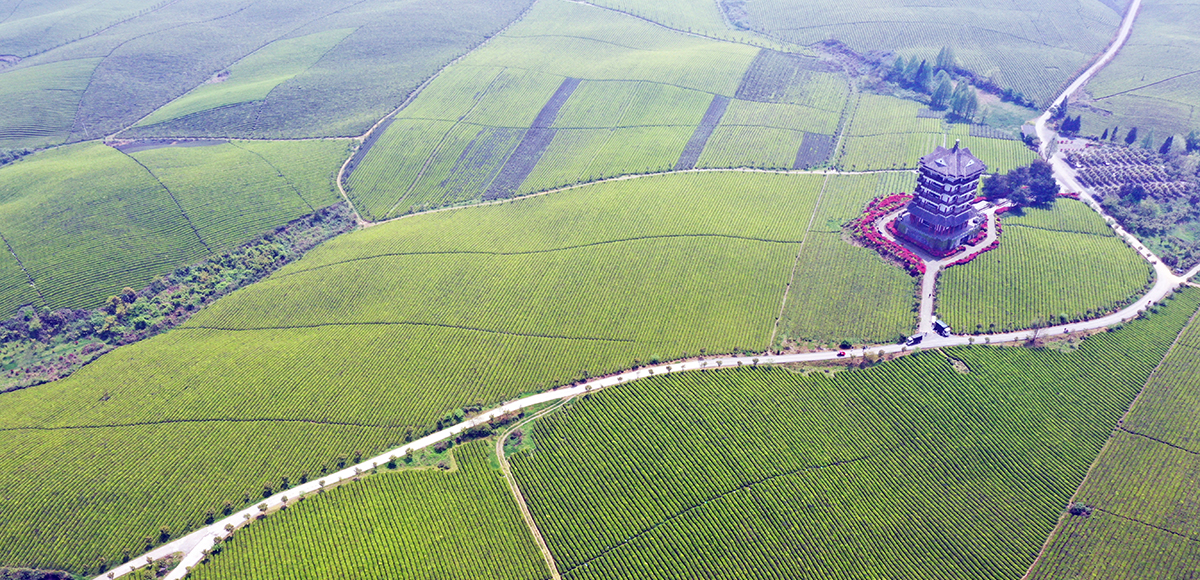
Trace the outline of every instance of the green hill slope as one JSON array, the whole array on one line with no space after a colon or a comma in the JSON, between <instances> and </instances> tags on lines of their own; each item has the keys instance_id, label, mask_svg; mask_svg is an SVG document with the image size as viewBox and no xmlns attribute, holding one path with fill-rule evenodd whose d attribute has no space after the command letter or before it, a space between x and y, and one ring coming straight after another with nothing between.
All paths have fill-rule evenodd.
<instances>
[{"instance_id":1,"label":"green hill slope","mask_svg":"<svg viewBox=\"0 0 1200 580\"><path fill-rule=\"evenodd\" d=\"M25 303L54 309L94 307L126 286L140 288L156 276L215 252L226 250L264 232L339 200L333 188L333 176L346 153L346 143L334 141L236 143L200 147L162 148L126 154L99 143L78 144L41 153L0 169L0 232L8 244L0 287L6 288L0 309L6 316ZM38 292L19 289L32 280ZM15 267L19 259L29 276Z\"/></svg>"}]
</instances>

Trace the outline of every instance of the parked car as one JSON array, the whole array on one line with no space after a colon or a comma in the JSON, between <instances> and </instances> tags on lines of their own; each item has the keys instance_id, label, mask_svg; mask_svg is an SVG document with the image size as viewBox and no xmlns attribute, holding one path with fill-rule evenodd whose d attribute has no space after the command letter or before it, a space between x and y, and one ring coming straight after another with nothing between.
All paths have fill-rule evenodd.
<instances>
[{"instance_id":1,"label":"parked car","mask_svg":"<svg viewBox=\"0 0 1200 580\"><path fill-rule=\"evenodd\" d=\"M844 351L840 351L837 355L839 357L844 357L848 354Z\"/></svg>"}]
</instances>

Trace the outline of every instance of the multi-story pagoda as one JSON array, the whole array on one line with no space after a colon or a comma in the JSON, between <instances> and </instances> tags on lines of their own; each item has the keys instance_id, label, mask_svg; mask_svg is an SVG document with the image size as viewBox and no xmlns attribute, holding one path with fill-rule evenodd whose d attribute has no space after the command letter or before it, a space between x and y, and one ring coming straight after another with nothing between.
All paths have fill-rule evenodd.
<instances>
[{"instance_id":1,"label":"multi-story pagoda","mask_svg":"<svg viewBox=\"0 0 1200 580\"><path fill-rule=\"evenodd\" d=\"M896 223L897 230L903 237L936 254L945 254L964 244L978 232L983 220L973 205L979 179L986 170L986 165L957 142L952 149L939 146L935 151L921 158L917 186L914 197Z\"/></svg>"}]
</instances>

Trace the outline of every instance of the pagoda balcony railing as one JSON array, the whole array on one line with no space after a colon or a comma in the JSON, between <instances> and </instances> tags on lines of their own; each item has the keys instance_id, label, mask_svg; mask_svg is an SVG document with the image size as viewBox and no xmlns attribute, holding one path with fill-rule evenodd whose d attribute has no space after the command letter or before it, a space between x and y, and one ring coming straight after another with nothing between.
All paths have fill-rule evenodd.
<instances>
[{"instance_id":1,"label":"pagoda balcony railing","mask_svg":"<svg viewBox=\"0 0 1200 580\"><path fill-rule=\"evenodd\" d=\"M971 204L975 197L972 192L966 193L944 193L936 190L928 189L922 187L918 189L916 199L928 199L935 200L939 203L950 205L958 205Z\"/></svg>"},{"instance_id":2,"label":"pagoda balcony railing","mask_svg":"<svg viewBox=\"0 0 1200 580\"><path fill-rule=\"evenodd\" d=\"M940 188L943 188L948 185L955 188L960 188L978 180L978 176L971 178L954 179L954 180L939 179L937 174L923 171L919 173L919 184L921 180L932 182Z\"/></svg>"},{"instance_id":3,"label":"pagoda balcony railing","mask_svg":"<svg viewBox=\"0 0 1200 580\"><path fill-rule=\"evenodd\" d=\"M912 203L915 207L919 207L934 214L950 216L968 213L972 206L970 203L940 203L924 198L917 197ZM941 208L945 205L946 209Z\"/></svg>"}]
</instances>

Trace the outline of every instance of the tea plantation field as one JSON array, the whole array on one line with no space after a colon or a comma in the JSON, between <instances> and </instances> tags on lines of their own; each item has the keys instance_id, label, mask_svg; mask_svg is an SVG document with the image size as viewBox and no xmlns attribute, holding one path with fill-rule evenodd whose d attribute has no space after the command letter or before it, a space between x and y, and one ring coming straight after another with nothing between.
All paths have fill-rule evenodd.
<instances>
[{"instance_id":1,"label":"tea plantation field","mask_svg":"<svg viewBox=\"0 0 1200 580\"><path fill-rule=\"evenodd\" d=\"M777 344L810 343L833 345L847 339L855 344L893 342L911 333L915 325L916 281L903 270L882 260L875 251L852 245L843 238L842 226L861 215L862 209L873 198L911 190L915 184L915 174L904 172L834 177L826 181L805 245L801 248L776 335Z\"/></svg>"},{"instance_id":2,"label":"tea plantation field","mask_svg":"<svg viewBox=\"0 0 1200 580\"><path fill-rule=\"evenodd\" d=\"M915 169L921 156L928 154L937 146L951 147L957 139L988 165L989 172L1005 173L1019 166L1028 165L1037 155L1018 140L972 136L969 124L948 124L940 118L927 118L917 116L923 107L918 103L875 94L863 93L851 105L851 120L837 158L836 164L840 169L854 171L909 168Z\"/></svg>"},{"instance_id":3,"label":"tea plantation field","mask_svg":"<svg viewBox=\"0 0 1200 580\"><path fill-rule=\"evenodd\" d=\"M959 333L985 333L1028 327L1039 319L1055 324L1095 317L1117 309L1142 293L1152 276L1151 267L1108 228L1100 217L1081 202L1060 198L1051 210L1029 208L1024 216L1002 213L1003 231L999 248L981 255L969 264L949 268L940 275L937 313Z\"/></svg>"},{"instance_id":4,"label":"tea plantation field","mask_svg":"<svg viewBox=\"0 0 1200 580\"><path fill-rule=\"evenodd\" d=\"M212 109L265 100L276 87L310 68L327 53L355 30L341 29L311 34L298 38L276 41L238 61L210 81L159 109L137 123L134 127L154 125Z\"/></svg>"},{"instance_id":5,"label":"tea plantation field","mask_svg":"<svg viewBox=\"0 0 1200 580\"><path fill-rule=\"evenodd\" d=\"M165 525L175 532L194 527L227 500L243 506L282 478L319 477L357 450L366 455L401 443L468 408L487 407L515 396L646 362L707 352L764 351L769 343L798 254L812 242L814 257L796 278L830 281L789 302L789 308L817 307L857 273L875 272L878 256L857 251L846 261L819 260L817 251L841 257L838 244L803 241L814 215L844 215L870 192L898 185L869 175L861 185L821 188L840 177L707 172L675 174L601 184L495 205L414 216L336 238L276 273L213 304L170 333L128 346L57 382L5 395L0 442L31 451L0 460L0 481L11 481L6 513L21 514L0 522L0 537L26 537L36 530L56 529L54 543L0 543L0 561L88 569L101 556L112 562ZM846 311L861 312L872 304L887 321L912 317L907 303L887 311L890 293L911 297L911 290L893 286L840 297ZM799 320L788 327L796 337L832 332ZM65 495L78 499L46 511L46 503ZM849 328L855 337L874 330Z\"/></svg>"},{"instance_id":6,"label":"tea plantation field","mask_svg":"<svg viewBox=\"0 0 1200 580\"><path fill-rule=\"evenodd\" d=\"M17 2L0 23L0 37L6 41L0 53L17 61L0 72L0 95L19 105L0 114L0 148L36 147L58 140L83 141L117 133L154 113L146 125L123 136L232 136L278 138L359 135L398 106L427 78L514 20L531 5L531 0L451 0L434 4L380 0L319 2L314 0L188 0L153 2L137 0L96 4L57 1L32 7ZM43 100L47 86L65 89ZM62 78L62 67L71 68L69 78Z\"/></svg>"},{"instance_id":7,"label":"tea plantation field","mask_svg":"<svg viewBox=\"0 0 1200 580\"><path fill-rule=\"evenodd\" d=\"M77 105L92 72L98 63L99 59L77 59L21 69L0 75L0 99L5 105L0 112L0 151L42 147L60 144L67 139L73 123Z\"/></svg>"},{"instance_id":8,"label":"tea plantation field","mask_svg":"<svg viewBox=\"0 0 1200 580\"><path fill-rule=\"evenodd\" d=\"M910 59L916 57L933 62L942 46L953 47L958 65L1031 97L1041 106L1047 105L1076 72L1107 47L1119 24L1127 1L1074 0L1046 5L1019 5L993 0L981 2L954 1L931 4L877 0L859 0L834 5L817 0L762 0L728 5L737 6L747 15L742 20L750 29L787 42L805 45L829 39L837 40L862 53L874 50L894 51Z\"/></svg>"},{"instance_id":9,"label":"tea plantation field","mask_svg":"<svg viewBox=\"0 0 1200 580\"><path fill-rule=\"evenodd\" d=\"M1090 515L1065 514L1043 559L1034 567L1030 579L1050 579L1103 578L1180 580L1195 577L1200 559L1200 533L1196 521L1200 510L1195 501L1195 480L1200 470L1200 436L1194 414L1200 380L1200 326L1193 320L1152 377L1119 430L1115 431L1075 500L1090 509Z\"/></svg>"},{"instance_id":10,"label":"tea plantation field","mask_svg":"<svg viewBox=\"0 0 1200 580\"><path fill-rule=\"evenodd\" d=\"M788 53L669 30L622 12L560 0L543 0L527 16L486 45L441 73L411 104L397 114L369 150L353 161L345 185L357 206L369 219L382 219L416 211L555 189L617 176L699 168L809 169L833 165L848 170L912 168L920 156L955 137L980 150L993 168L1002 172L1032 160L1033 154L1018 140L971 136L967 126L947 126L942 119L918 118L919 103L877 94L851 98L850 80L838 68L803 51ZM846 137L837 148L844 118L849 119Z\"/></svg>"},{"instance_id":11,"label":"tea plantation field","mask_svg":"<svg viewBox=\"0 0 1200 580\"><path fill-rule=\"evenodd\" d=\"M819 193L820 177L691 174L609 184L501 205L422 215L337 238L263 282L239 291L171 333L127 347L62 381L5 395L3 444L31 451L5 457L0 469L8 493L0 538L29 537L36 530L55 530L55 542L0 542L0 562L91 570L100 556L115 562L125 550L139 552L164 524L176 533L202 523L205 512L230 501L242 506L285 477L317 476L357 450L369 453L401 443L463 407L489 405L520 394L660 357L713 350L765 349L804 228ZM727 218L748 206L774 208L736 221ZM65 503L53 500L64 493L79 500Z\"/></svg>"},{"instance_id":12,"label":"tea plantation field","mask_svg":"<svg viewBox=\"0 0 1200 580\"><path fill-rule=\"evenodd\" d=\"M865 370L806 376L779 368L744 368L662 375L593 393L538 421L531 432L537 448L511 457L516 476L565 578L669 578L696 575L725 578L859 578L863 577L1018 578L1025 572L1120 416L1200 304L1200 293L1190 288L1151 317L1088 339L1074 353L1016 348L966 347L912 355Z\"/></svg>"},{"instance_id":13,"label":"tea plantation field","mask_svg":"<svg viewBox=\"0 0 1200 580\"><path fill-rule=\"evenodd\" d=\"M645 21L613 11L560 0L537 2L528 15L485 46L443 72L412 104L404 109L350 176L346 188L364 215L381 218L421 209L535 191L617 175L674 169L715 95L732 96L758 48L699 38L663 29Z\"/></svg>"},{"instance_id":14,"label":"tea plantation field","mask_svg":"<svg viewBox=\"0 0 1200 580\"><path fill-rule=\"evenodd\" d=\"M550 575L502 475L490 462L495 458L489 441L477 441L453 449L458 468L448 473L429 469L403 469L394 472L381 465L379 475L311 497L238 532L209 563L198 568L191 577L199 579L245 578L248 574L263 580L302 577L315 579L425 577L451 579L542 580Z\"/></svg>"},{"instance_id":15,"label":"tea plantation field","mask_svg":"<svg viewBox=\"0 0 1200 580\"><path fill-rule=\"evenodd\" d=\"M1195 111L1200 104L1200 67L1196 63L1200 53L1200 39L1196 38L1188 22L1200 9L1200 2L1194 0L1168 3L1148 2L1143 5L1129 39L1115 58L1086 86L1094 109L1075 109L1083 118L1082 133L1099 136L1106 130L1119 129L1117 137L1123 140L1131 128L1137 127L1141 139L1154 132L1153 147L1156 151L1168 136L1176 134L1185 135L1194 130L1200 130L1200 119Z\"/></svg>"},{"instance_id":16,"label":"tea plantation field","mask_svg":"<svg viewBox=\"0 0 1200 580\"><path fill-rule=\"evenodd\" d=\"M161 0L124 0L120 2L98 3L80 3L67 0L53 0L34 3L19 2L5 8L6 18L0 22L0 37L5 39L4 50L6 54L23 58L43 52L81 38L98 30L134 17L161 4Z\"/></svg>"},{"instance_id":17,"label":"tea plantation field","mask_svg":"<svg viewBox=\"0 0 1200 580\"><path fill-rule=\"evenodd\" d=\"M335 141L235 142L205 147L167 147L126 154L98 143L77 144L34 155L0 169L0 232L7 243L0 283L0 312L7 316L24 303L59 309L94 307L126 286L140 288L156 276L212 253L227 250L264 232L338 201L332 178L346 154L346 143Z\"/></svg>"}]
</instances>

